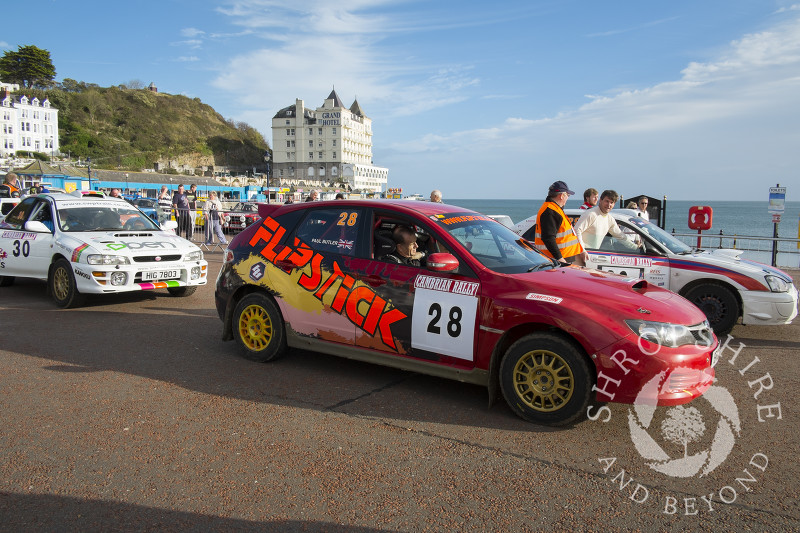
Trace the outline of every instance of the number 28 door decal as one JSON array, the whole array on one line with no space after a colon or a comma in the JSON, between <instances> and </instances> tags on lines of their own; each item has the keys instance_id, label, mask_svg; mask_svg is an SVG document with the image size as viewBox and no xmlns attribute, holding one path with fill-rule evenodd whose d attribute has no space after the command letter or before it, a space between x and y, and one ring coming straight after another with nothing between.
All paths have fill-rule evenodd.
<instances>
[{"instance_id":1,"label":"number 28 door decal","mask_svg":"<svg viewBox=\"0 0 800 533\"><path fill-rule=\"evenodd\" d=\"M419 274L415 280L415 293L412 318L412 347L468 360L473 360L475 324L478 302L478 283L430 276Z\"/></svg>"}]
</instances>

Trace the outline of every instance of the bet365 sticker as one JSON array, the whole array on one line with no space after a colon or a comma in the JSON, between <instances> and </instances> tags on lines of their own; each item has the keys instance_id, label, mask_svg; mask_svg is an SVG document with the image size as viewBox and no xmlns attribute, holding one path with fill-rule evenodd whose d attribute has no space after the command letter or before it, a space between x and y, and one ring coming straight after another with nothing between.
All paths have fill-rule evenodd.
<instances>
[{"instance_id":1,"label":"bet365 sticker","mask_svg":"<svg viewBox=\"0 0 800 533\"><path fill-rule=\"evenodd\" d=\"M478 303L478 283L462 281L423 275L418 275L415 281L415 293L412 320L412 347L467 360L473 360L475 325Z\"/></svg>"}]
</instances>

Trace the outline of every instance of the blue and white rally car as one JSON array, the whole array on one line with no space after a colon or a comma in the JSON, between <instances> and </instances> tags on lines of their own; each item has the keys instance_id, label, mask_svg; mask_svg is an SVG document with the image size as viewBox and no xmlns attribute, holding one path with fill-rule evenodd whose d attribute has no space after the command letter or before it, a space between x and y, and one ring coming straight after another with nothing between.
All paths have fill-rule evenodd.
<instances>
[{"instance_id":1,"label":"blue and white rally car","mask_svg":"<svg viewBox=\"0 0 800 533\"><path fill-rule=\"evenodd\" d=\"M12 285L16 277L47 280L49 293L60 308L80 306L86 294L101 294L166 288L173 296L187 296L193 294L199 286L207 283L207 264L200 249L194 244L161 227L138 209L120 198L105 197L102 193L79 191L72 194L59 193L41 194L25 198L0 221L0 287Z\"/></svg>"},{"instance_id":2,"label":"blue and white rally car","mask_svg":"<svg viewBox=\"0 0 800 533\"><path fill-rule=\"evenodd\" d=\"M790 323L798 314L798 291L789 275L779 269L753 261L741 259L742 251L726 249L716 250L698 250L687 245L660 228L638 216L636 210L616 209L610 212L622 231L634 241L643 243L643 247L633 249L607 234L597 249L589 249L587 267L643 279L654 285L664 287L685 297L702 310L707 317L715 333L719 336L730 332L741 316L743 325L777 325ZM536 215L518 223L511 230L532 242ZM585 211L568 208L565 213L574 223Z\"/></svg>"}]
</instances>

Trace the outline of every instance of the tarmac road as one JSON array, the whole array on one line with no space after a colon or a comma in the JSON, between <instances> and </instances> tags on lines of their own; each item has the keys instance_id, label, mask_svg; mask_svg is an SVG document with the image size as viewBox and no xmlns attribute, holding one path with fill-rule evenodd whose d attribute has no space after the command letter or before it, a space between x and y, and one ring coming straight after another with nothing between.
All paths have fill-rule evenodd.
<instances>
[{"instance_id":1,"label":"tarmac road","mask_svg":"<svg viewBox=\"0 0 800 533\"><path fill-rule=\"evenodd\" d=\"M90 298L85 308L59 311L45 294L44 283L21 280L0 292L0 531L156 531L179 530L373 531L710 530L800 530L800 477L798 428L800 324L776 327L737 327L717 368L718 388L728 392L727 400L712 403L704 397L690 403L704 416L704 428L677 436L665 432L666 407L649 424L629 406L613 404L573 427L552 430L521 421L500 401L490 408L484 388L297 350L270 364L258 364L239 358L236 343L220 341L221 325L213 305L213 281L221 261L221 252L207 254L213 279L190 298L173 298L163 291ZM704 458L705 467L682 478L660 472L685 455ZM643 455L636 449L631 432L639 428L638 441L654 443ZM655 448L667 454L668 460L656 460Z\"/></svg>"}]
</instances>

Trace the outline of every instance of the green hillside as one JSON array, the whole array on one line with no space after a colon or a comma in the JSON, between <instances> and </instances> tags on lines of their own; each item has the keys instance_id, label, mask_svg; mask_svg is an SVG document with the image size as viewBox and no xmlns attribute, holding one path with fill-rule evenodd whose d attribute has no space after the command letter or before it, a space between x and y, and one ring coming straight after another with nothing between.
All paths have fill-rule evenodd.
<instances>
[{"instance_id":1,"label":"green hillside","mask_svg":"<svg viewBox=\"0 0 800 533\"><path fill-rule=\"evenodd\" d=\"M196 98L153 92L147 89L130 89L123 86L103 88L71 80L66 80L53 89L43 90L25 89L27 95L49 98L52 106L59 109L60 148L62 153L81 158L91 157L93 164L99 168L120 169L135 171L152 168L157 161L161 168L183 165L193 168L212 165L220 171L227 164L232 171L257 169L261 171L264 165L263 155L269 146L260 133L249 125L226 120L212 108Z\"/></svg>"}]
</instances>

